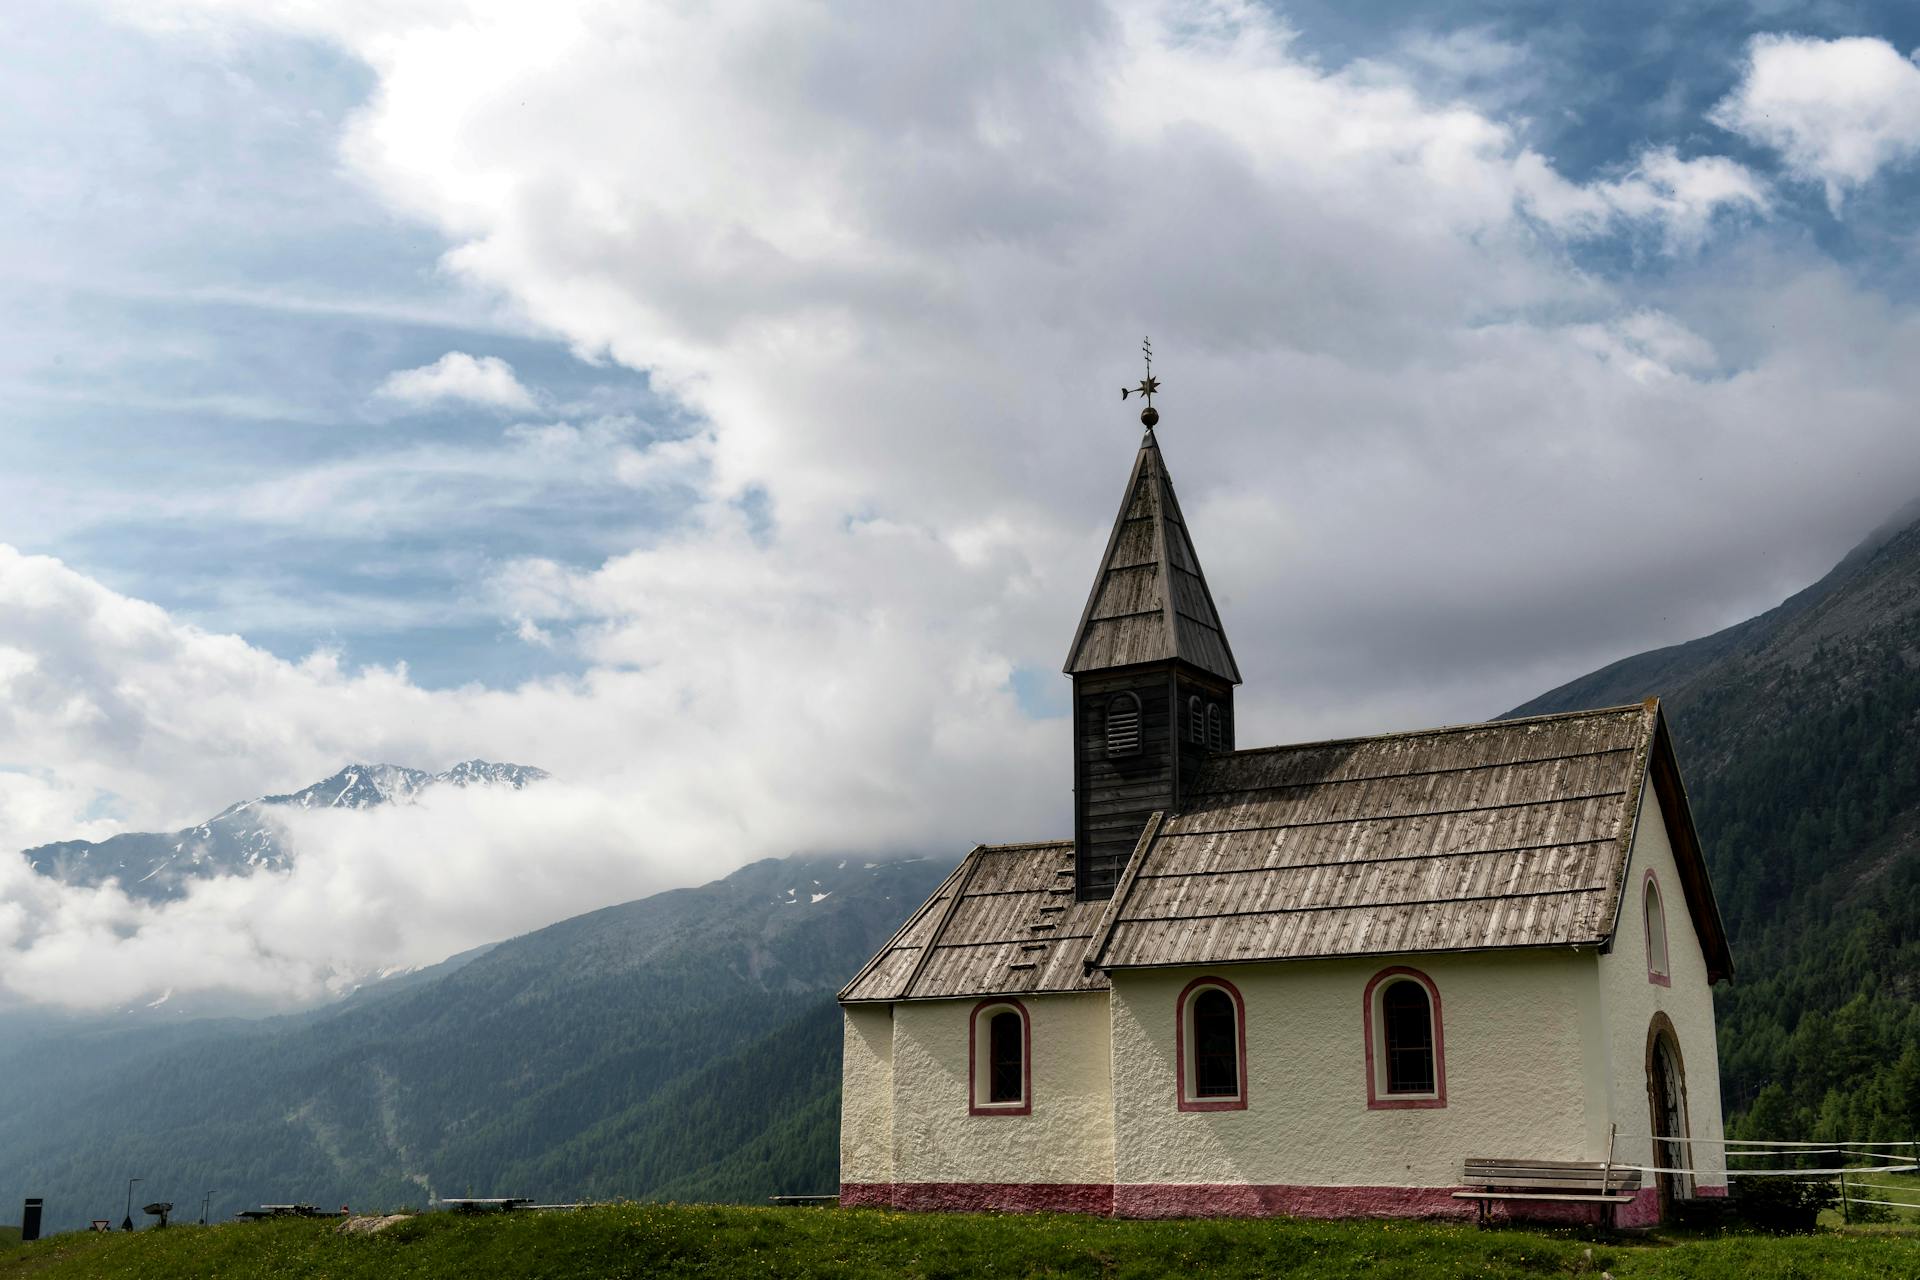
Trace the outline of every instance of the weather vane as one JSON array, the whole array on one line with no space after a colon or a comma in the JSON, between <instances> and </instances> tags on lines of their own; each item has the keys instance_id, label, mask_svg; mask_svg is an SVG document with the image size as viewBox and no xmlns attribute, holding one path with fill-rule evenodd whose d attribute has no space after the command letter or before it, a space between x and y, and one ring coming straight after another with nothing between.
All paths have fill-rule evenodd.
<instances>
[{"instance_id":1,"label":"weather vane","mask_svg":"<svg viewBox=\"0 0 1920 1280\"><path fill-rule=\"evenodd\" d=\"M1141 413L1141 422L1150 430L1157 424L1159 416L1152 404L1152 397L1159 389L1159 382L1153 377L1151 367L1152 355L1150 337L1143 340L1143 351L1146 363L1146 376L1137 386L1123 388L1122 393L1123 401L1133 394L1141 394L1147 403Z\"/></svg>"}]
</instances>

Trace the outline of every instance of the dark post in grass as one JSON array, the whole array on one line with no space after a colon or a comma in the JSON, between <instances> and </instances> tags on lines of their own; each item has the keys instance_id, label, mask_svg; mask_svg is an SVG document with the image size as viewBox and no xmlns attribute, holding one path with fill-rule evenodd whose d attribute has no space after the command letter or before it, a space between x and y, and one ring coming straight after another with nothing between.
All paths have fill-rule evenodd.
<instances>
[{"instance_id":1,"label":"dark post in grass","mask_svg":"<svg viewBox=\"0 0 1920 1280\"><path fill-rule=\"evenodd\" d=\"M24 1201L20 1239L24 1243L36 1241L40 1236L43 1202L42 1198L28 1198Z\"/></svg>"},{"instance_id":2,"label":"dark post in grass","mask_svg":"<svg viewBox=\"0 0 1920 1280\"><path fill-rule=\"evenodd\" d=\"M208 1225L211 1193L209 1190L203 1196L203 1206L202 1213L199 1224L203 1226Z\"/></svg>"},{"instance_id":3,"label":"dark post in grass","mask_svg":"<svg viewBox=\"0 0 1920 1280\"><path fill-rule=\"evenodd\" d=\"M132 1231L131 1209L132 1191L134 1184L144 1180L139 1178L129 1178L128 1183L125 1215L122 1226L123 1231Z\"/></svg>"}]
</instances>

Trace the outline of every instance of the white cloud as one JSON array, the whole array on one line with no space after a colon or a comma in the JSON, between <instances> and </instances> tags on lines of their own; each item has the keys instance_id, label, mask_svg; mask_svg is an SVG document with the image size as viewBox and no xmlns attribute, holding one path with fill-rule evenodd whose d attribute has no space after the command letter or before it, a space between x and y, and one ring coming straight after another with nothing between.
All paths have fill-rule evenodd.
<instances>
[{"instance_id":1,"label":"white cloud","mask_svg":"<svg viewBox=\"0 0 1920 1280\"><path fill-rule=\"evenodd\" d=\"M451 525L489 511L516 512L590 485L617 485L634 490L653 490L703 481L709 464L711 439L701 434L656 440L649 424L625 415L610 415L578 423L563 422L507 427L496 440L457 445L434 443L358 453L287 468L264 479L175 495L162 504L168 514L204 519L220 515L266 526L307 526L375 535Z\"/></svg>"},{"instance_id":2,"label":"white cloud","mask_svg":"<svg viewBox=\"0 0 1920 1280\"><path fill-rule=\"evenodd\" d=\"M854 574L893 578L901 558L925 553L924 538L848 531L836 559L805 574L755 548L739 524L706 530L698 546L673 544L625 556L589 579L558 578L568 608L591 614L618 600L621 620L596 627L596 669L585 678L428 693L394 670L344 671L326 655L288 664L233 637L209 635L96 584L55 561L0 548L0 654L33 653L33 665L10 659L0 715L0 760L50 761L45 778L0 771L0 832L13 848L59 837L188 826L240 798L310 783L353 759L439 767L473 755L543 765L558 777L523 793L450 793L417 807L363 816L289 818L298 865L289 877L226 878L196 887L185 901L157 906L130 901L115 889L67 890L26 874L24 860L0 856L0 994L77 1003L125 1003L129 973L153 988L309 999L382 965L423 963L581 911L716 874L750 859L808 849L876 853L951 847L1056 827L1067 775L1046 727L1024 719L1006 683L1008 671L970 626L998 589L1001 564L981 564L948 626L919 630L909 649L894 618L927 602L848 602L837 582ZM102 792L125 814L114 822L84 817ZM933 684L918 678L923 662L942 674ZM988 812L980 795L1010 795Z\"/></svg>"},{"instance_id":3,"label":"white cloud","mask_svg":"<svg viewBox=\"0 0 1920 1280\"><path fill-rule=\"evenodd\" d=\"M394 401L418 410L451 401L515 411L531 411L537 406L533 394L518 381L510 364L494 356L477 357L453 350L427 366L393 372L375 390L375 397Z\"/></svg>"},{"instance_id":4,"label":"white cloud","mask_svg":"<svg viewBox=\"0 0 1920 1280\"><path fill-rule=\"evenodd\" d=\"M1720 155L1681 159L1672 148L1654 148L1643 153L1624 176L1577 186L1566 181L1535 157L1523 157L1521 188L1525 207L1548 225L1563 232L1590 237L1601 235L1622 224L1657 228L1669 253L1698 250L1707 238L1717 217L1727 214L1764 214L1770 206L1765 183L1741 164Z\"/></svg>"},{"instance_id":5,"label":"white cloud","mask_svg":"<svg viewBox=\"0 0 1920 1280\"><path fill-rule=\"evenodd\" d=\"M1909 162L1920 153L1920 66L1879 38L1852 37L1827 40L1790 35L1765 35L1751 41L1744 79L1712 112L1714 123L1780 152L1789 170L1803 179L1823 183L1836 213L1846 192L1871 180L1882 169Z\"/></svg>"}]
</instances>

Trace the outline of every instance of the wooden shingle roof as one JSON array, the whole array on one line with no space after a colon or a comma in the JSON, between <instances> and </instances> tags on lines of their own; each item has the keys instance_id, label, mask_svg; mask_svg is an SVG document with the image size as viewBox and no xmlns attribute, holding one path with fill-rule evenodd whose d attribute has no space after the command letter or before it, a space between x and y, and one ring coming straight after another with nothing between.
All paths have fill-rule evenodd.
<instances>
[{"instance_id":1,"label":"wooden shingle roof","mask_svg":"<svg viewBox=\"0 0 1920 1280\"><path fill-rule=\"evenodd\" d=\"M1069 675L1176 658L1237 684L1240 677L1153 432L1149 429L1139 449L1129 483L1064 668Z\"/></svg>"},{"instance_id":2,"label":"wooden shingle roof","mask_svg":"<svg viewBox=\"0 0 1920 1280\"><path fill-rule=\"evenodd\" d=\"M1640 705L1332 742L1224 753L1210 759L1185 812L1155 816L1108 903L1072 901L1072 843L979 848L842 994L847 1001L1103 989L1106 969L1306 958L1535 947L1605 946L1616 928L1643 784L1650 779L1660 795L1691 914L1712 979L1732 976L1731 960L1658 704ZM1045 949L1022 951L1040 919L1057 921Z\"/></svg>"},{"instance_id":3,"label":"wooden shingle roof","mask_svg":"<svg viewBox=\"0 0 1920 1280\"><path fill-rule=\"evenodd\" d=\"M1073 842L1054 842L976 847L937 891L839 995L843 1001L883 1000L1106 989L1105 974L1088 971L1084 963L1087 945L1106 902L1076 902L1073 895Z\"/></svg>"}]
</instances>

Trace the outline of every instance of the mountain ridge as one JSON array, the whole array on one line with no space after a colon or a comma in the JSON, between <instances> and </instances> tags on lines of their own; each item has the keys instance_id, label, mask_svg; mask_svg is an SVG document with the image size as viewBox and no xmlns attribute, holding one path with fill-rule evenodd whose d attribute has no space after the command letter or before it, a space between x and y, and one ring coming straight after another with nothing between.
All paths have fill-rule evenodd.
<instances>
[{"instance_id":1,"label":"mountain ridge","mask_svg":"<svg viewBox=\"0 0 1920 1280\"><path fill-rule=\"evenodd\" d=\"M551 777L536 767L472 759L436 773L391 764L348 764L327 778L293 792L261 796L232 804L202 823L170 833L128 831L98 841L74 840L53 842L20 851L35 872L70 885L91 887L116 880L130 896L152 902L182 897L194 879L285 869L294 858L273 815L276 810L326 808L362 809L414 802L424 793L439 787L505 787L517 791Z\"/></svg>"}]
</instances>

